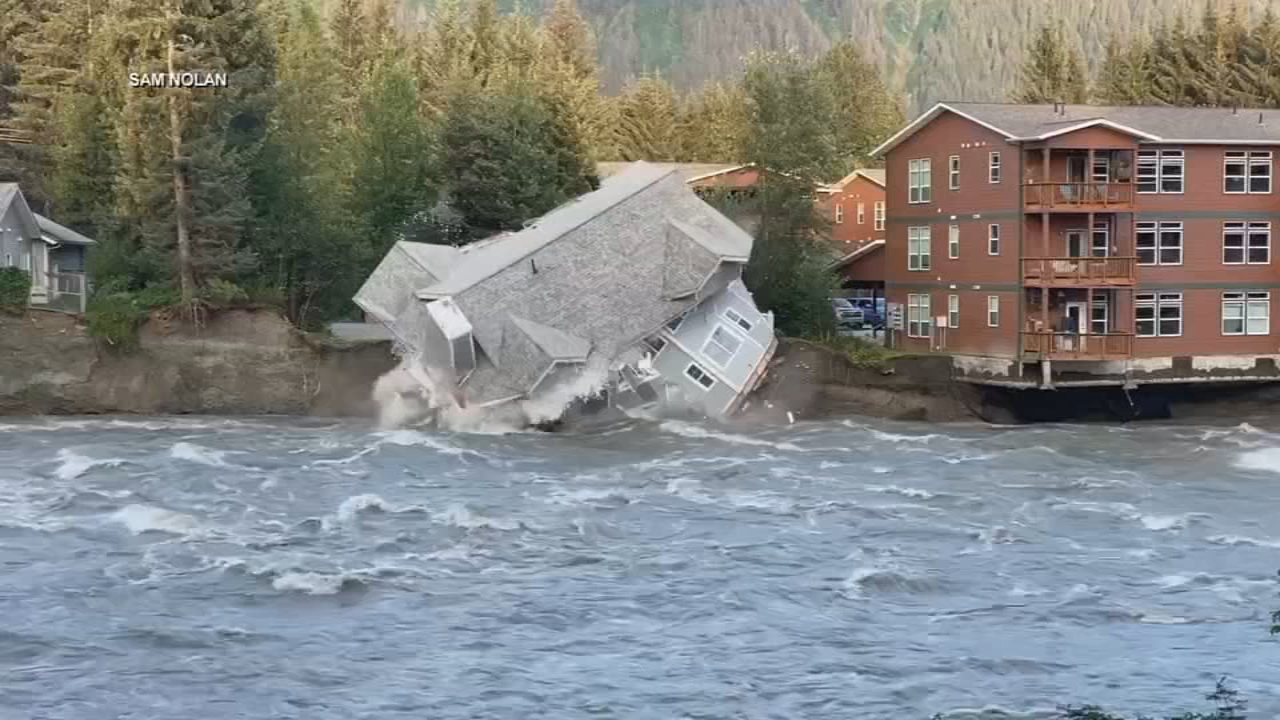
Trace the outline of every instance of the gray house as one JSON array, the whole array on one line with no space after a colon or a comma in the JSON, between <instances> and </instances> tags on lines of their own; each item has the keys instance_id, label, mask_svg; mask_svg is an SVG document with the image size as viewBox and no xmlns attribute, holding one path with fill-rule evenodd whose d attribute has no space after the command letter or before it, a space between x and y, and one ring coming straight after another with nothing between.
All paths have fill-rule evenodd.
<instances>
[{"instance_id":1,"label":"gray house","mask_svg":"<svg viewBox=\"0 0 1280 720\"><path fill-rule=\"evenodd\" d=\"M88 247L97 244L91 239L32 211L16 183L0 183L0 267L19 267L30 272L32 281L31 305L83 312L87 294L86 263Z\"/></svg>"},{"instance_id":2,"label":"gray house","mask_svg":"<svg viewBox=\"0 0 1280 720\"><path fill-rule=\"evenodd\" d=\"M418 361L431 384L446 387L455 401L470 407L528 403L585 390L605 389L614 405L630 408L673 402L719 418L734 412L758 382L776 346L772 315L759 312L739 277L752 248L752 237L693 193L675 169L638 163L605 180L600 188L546 214L518 232L502 234L461 248L405 242L397 243L358 292L354 301L372 318L388 327L408 356Z\"/></svg>"}]
</instances>

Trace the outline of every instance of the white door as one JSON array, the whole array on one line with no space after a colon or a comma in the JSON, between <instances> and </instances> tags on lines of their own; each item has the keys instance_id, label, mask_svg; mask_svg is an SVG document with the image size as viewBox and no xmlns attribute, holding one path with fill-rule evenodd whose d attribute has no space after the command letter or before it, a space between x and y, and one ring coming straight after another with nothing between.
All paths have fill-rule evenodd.
<instances>
[{"instance_id":1,"label":"white door","mask_svg":"<svg viewBox=\"0 0 1280 720\"><path fill-rule=\"evenodd\" d=\"M1066 317L1070 320L1074 320L1074 325L1080 333L1084 334L1088 332L1087 324L1084 320L1086 312L1086 304L1079 302L1066 303Z\"/></svg>"},{"instance_id":2,"label":"white door","mask_svg":"<svg viewBox=\"0 0 1280 720\"><path fill-rule=\"evenodd\" d=\"M1068 332L1064 339L1065 349L1069 351L1085 351L1085 340L1084 335L1088 334L1088 324L1085 320L1086 314L1086 303L1072 302L1066 304L1066 311L1065 315L1068 320L1066 328L1076 327L1075 333Z\"/></svg>"}]
</instances>

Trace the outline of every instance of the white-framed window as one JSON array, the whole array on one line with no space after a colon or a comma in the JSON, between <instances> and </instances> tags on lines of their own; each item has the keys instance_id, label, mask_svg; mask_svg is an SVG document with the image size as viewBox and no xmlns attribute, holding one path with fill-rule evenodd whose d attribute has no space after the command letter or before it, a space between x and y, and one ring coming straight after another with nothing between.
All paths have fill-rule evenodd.
<instances>
[{"instance_id":1,"label":"white-framed window","mask_svg":"<svg viewBox=\"0 0 1280 720\"><path fill-rule=\"evenodd\" d=\"M874 230L879 231L883 231L885 227L885 205L884 201L876 201L874 205Z\"/></svg>"},{"instance_id":2,"label":"white-framed window","mask_svg":"<svg viewBox=\"0 0 1280 720\"><path fill-rule=\"evenodd\" d=\"M931 158L909 160L909 203L914 204L931 203Z\"/></svg>"},{"instance_id":3,"label":"white-framed window","mask_svg":"<svg viewBox=\"0 0 1280 720\"><path fill-rule=\"evenodd\" d=\"M988 255L1000 255L1001 231L1001 226L998 224L989 224L989 230Z\"/></svg>"},{"instance_id":4,"label":"white-framed window","mask_svg":"<svg viewBox=\"0 0 1280 720\"><path fill-rule=\"evenodd\" d=\"M843 224L843 208L841 204L837 204L835 207L835 224Z\"/></svg>"},{"instance_id":5,"label":"white-framed window","mask_svg":"<svg viewBox=\"0 0 1280 720\"><path fill-rule=\"evenodd\" d=\"M958 259L960 255L960 226L957 224L951 224L948 229L948 255L949 259Z\"/></svg>"},{"instance_id":6,"label":"white-framed window","mask_svg":"<svg viewBox=\"0 0 1280 720\"><path fill-rule=\"evenodd\" d=\"M989 183L994 184L1000 183L1002 178L1002 169L1001 152L994 151L989 153Z\"/></svg>"},{"instance_id":7,"label":"white-framed window","mask_svg":"<svg viewBox=\"0 0 1280 720\"><path fill-rule=\"evenodd\" d=\"M948 296L948 328L959 328L960 312L959 308L960 302L960 296L956 294L952 294Z\"/></svg>"},{"instance_id":8,"label":"white-framed window","mask_svg":"<svg viewBox=\"0 0 1280 720\"><path fill-rule=\"evenodd\" d=\"M645 344L650 348L655 356L660 353L667 345L667 341L659 335L655 335L649 337L644 340Z\"/></svg>"},{"instance_id":9,"label":"white-framed window","mask_svg":"<svg viewBox=\"0 0 1280 720\"><path fill-rule=\"evenodd\" d=\"M861 225L865 223L865 203L859 202L857 206L856 220L857 224Z\"/></svg>"},{"instance_id":10,"label":"white-framed window","mask_svg":"<svg viewBox=\"0 0 1280 720\"><path fill-rule=\"evenodd\" d=\"M907 312L907 337L931 337L932 320L931 315L931 300L929 294L909 294Z\"/></svg>"},{"instance_id":11,"label":"white-framed window","mask_svg":"<svg viewBox=\"0 0 1280 720\"><path fill-rule=\"evenodd\" d=\"M1223 224L1223 264L1270 264L1270 244L1271 224L1267 222L1228 222Z\"/></svg>"},{"instance_id":12,"label":"white-framed window","mask_svg":"<svg viewBox=\"0 0 1280 720\"><path fill-rule=\"evenodd\" d=\"M1266 291L1249 291L1247 292L1224 292L1222 296L1222 335L1268 335L1270 330L1270 293Z\"/></svg>"},{"instance_id":13,"label":"white-framed window","mask_svg":"<svg viewBox=\"0 0 1280 720\"><path fill-rule=\"evenodd\" d=\"M1137 170L1137 193L1160 193L1182 194L1184 190L1184 154L1182 150L1142 150L1138 151Z\"/></svg>"},{"instance_id":14,"label":"white-framed window","mask_svg":"<svg viewBox=\"0 0 1280 720\"><path fill-rule=\"evenodd\" d=\"M960 155L951 155L949 159L949 190L958 190L960 187Z\"/></svg>"},{"instance_id":15,"label":"white-framed window","mask_svg":"<svg viewBox=\"0 0 1280 720\"><path fill-rule=\"evenodd\" d=\"M22 262L21 265L23 270L30 272L33 270L32 265L32 255L28 252L23 252L21 258Z\"/></svg>"},{"instance_id":16,"label":"white-framed window","mask_svg":"<svg viewBox=\"0 0 1280 720\"><path fill-rule=\"evenodd\" d=\"M685 374L696 383L705 389L709 389L714 386L715 382L714 378L702 368L696 364L691 363L685 370Z\"/></svg>"},{"instance_id":17,"label":"white-framed window","mask_svg":"<svg viewBox=\"0 0 1280 720\"><path fill-rule=\"evenodd\" d=\"M999 327L1000 321L1000 307L999 296L995 295L991 295L987 297L987 323L988 327Z\"/></svg>"},{"instance_id":18,"label":"white-framed window","mask_svg":"<svg viewBox=\"0 0 1280 720\"><path fill-rule=\"evenodd\" d=\"M1272 151L1226 151L1224 155L1224 193L1233 194L1270 194L1272 187Z\"/></svg>"},{"instance_id":19,"label":"white-framed window","mask_svg":"<svg viewBox=\"0 0 1280 720\"><path fill-rule=\"evenodd\" d=\"M1136 230L1137 257L1139 265L1181 265L1183 254L1183 224L1179 222L1138 222Z\"/></svg>"},{"instance_id":20,"label":"white-framed window","mask_svg":"<svg viewBox=\"0 0 1280 720\"><path fill-rule=\"evenodd\" d=\"M717 325L702 348L702 354L717 365L723 368L728 366L742 345L742 340L723 325Z\"/></svg>"},{"instance_id":21,"label":"white-framed window","mask_svg":"<svg viewBox=\"0 0 1280 720\"><path fill-rule=\"evenodd\" d=\"M1110 333L1109 317L1110 313L1110 295L1109 291L1093 291L1093 315L1091 319L1090 331L1092 334L1103 335Z\"/></svg>"},{"instance_id":22,"label":"white-framed window","mask_svg":"<svg viewBox=\"0 0 1280 720\"><path fill-rule=\"evenodd\" d=\"M908 271L927 271L931 269L931 239L929 226L912 226L907 228L908 236Z\"/></svg>"},{"instance_id":23,"label":"white-framed window","mask_svg":"<svg viewBox=\"0 0 1280 720\"><path fill-rule=\"evenodd\" d=\"M753 324L749 321L733 308L725 309L724 315L726 319L743 330L749 332L753 329Z\"/></svg>"},{"instance_id":24,"label":"white-framed window","mask_svg":"<svg viewBox=\"0 0 1280 720\"><path fill-rule=\"evenodd\" d=\"M1158 337L1181 336L1183 320L1183 296L1181 292L1135 293L1135 328L1137 337Z\"/></svg>"}]
</instances>

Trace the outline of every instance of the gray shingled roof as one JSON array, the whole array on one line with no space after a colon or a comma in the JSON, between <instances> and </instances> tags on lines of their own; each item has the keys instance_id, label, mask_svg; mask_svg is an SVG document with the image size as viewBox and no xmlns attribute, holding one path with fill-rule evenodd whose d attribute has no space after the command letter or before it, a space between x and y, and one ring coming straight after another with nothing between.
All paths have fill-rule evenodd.
<instances>
[{"instance_id":1,"label":"gray shingled roof","mask_svg":"<svg viewBox=\"0 0 1280 720\"><path fill-rule=\"evenodd\" d=\"M400 241L396 244L417 263L435 277L440 278L445 277L461 255L460 251L453 246L404 241Z\"/></svg>"},{"instance_id":2,"label":"gray shingled roof","mask_svg":"<svg viewBox=\"0 0 1280 720\"><path fill-rule=\"evenodd\" d=\"M752 238L738 226L731 224L724 227L720 233L713 233L703 228L671 218L669 222L673 228L682 233L719 258L736 260L744 262L748 259L752 248Z\"/></svg>"},{"instance_id":3,"label":"gray shingled roof","mask_svg":"<svg viewBox=\"0 0 1280 720\"><path fill-rule=\"evenodd\" d=\"M37 213L33 213L41 232L46 236L61 244L74 245L97 245L96 241Z\"/></svg>"},{"instance_id":4,"label":"gray shingled roof","mask_svg":"<svg viewBox=\"0 0 1280 720\"><path fill-rule=\"evenodd\" d=\"M633 163L631 170L605 179L598 190L580 197L546 214L521 231L501 235L466 247L460 254L459 260L443 280L419 291L418 297L429 298L453 295L489 278L496 273L522 260L673 172L669 167L644 163Z\"/></svg>"},{"instance_id":5,"label":"gray shingled roof","mask_svg":"<svg viewBox=\"0 0 1280 720\"><path fill-rule=\"evenodd\" d=\"M874 151L876 155L883 154L942 112L950 110L986 125L1012 139L1031 139L1096 122L1128 129L1149 137L1141 138L1152 142L1270 144L1280 143L1280 110L1157 106L1035 105L999 103L943 102L934 106Z\"/></svg>"},{"instance_id":6,"label":"gray shingled roof","mask_svg":"<svg viewBox=\"0 0 1280 720\"><path fill-rule=\"evenodd\" d=\"M590 353L591 345L589 341L552 327L512 315L511 318L515 325L552 359L562 361L585 361Z\"/></svg>"}]
</instances>

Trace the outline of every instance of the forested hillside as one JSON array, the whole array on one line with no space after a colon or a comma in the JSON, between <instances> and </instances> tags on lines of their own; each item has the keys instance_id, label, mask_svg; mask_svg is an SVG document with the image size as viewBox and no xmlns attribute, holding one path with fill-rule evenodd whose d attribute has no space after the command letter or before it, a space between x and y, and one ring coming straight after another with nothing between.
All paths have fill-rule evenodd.
<instances>
[{"instance_id":1,"label":"forested hillside","mask_svg":"<svg viewBox=\"0 0 1280 720\"><path fill-rule=\"evenodd\" d=\"M1018 80L1018 69L1035 29L1048 19L1058 20L1092 69L1096 70L1109 33L1147 29L1176 14L1201 14L1206 0L1082 0L1072 3L1055 0L580 0L579 5L596 31L606 91L617 92L628 79L649 71L659 71L679 89L692 89L739 72L745 55L756 49L793 49L815 56L843 37L852 37L862 49L883 64L892 88L906 96L909 112L938 99L1003 100ZM435 0L403 0L402 21L411 22L423 17ZM1238 0L1242 11L1255 12L1269 5L1280 8L1280 0ZM540 12L551 0L522 0L529 12ZM1230 0L1208 0L1226 10ZM505 10L513 10L517 0L505 0Z\"/></svg>"}]
</instances>

